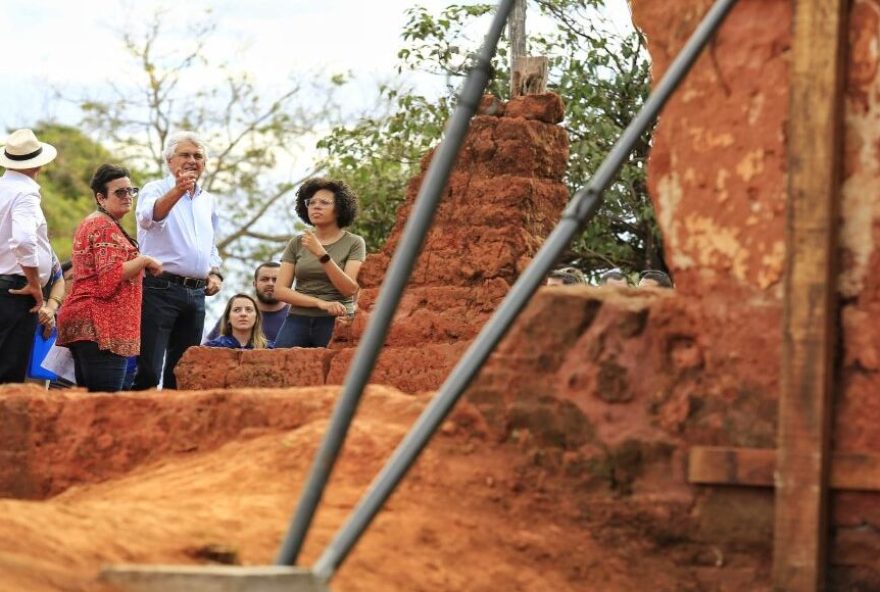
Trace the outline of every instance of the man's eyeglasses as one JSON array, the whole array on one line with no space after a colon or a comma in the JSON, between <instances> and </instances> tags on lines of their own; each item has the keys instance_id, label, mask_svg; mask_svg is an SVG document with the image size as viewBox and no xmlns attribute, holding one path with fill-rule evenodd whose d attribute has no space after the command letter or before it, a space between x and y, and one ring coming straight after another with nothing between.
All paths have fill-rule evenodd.
<instances>
[{"instance_id":1,"label":"man's eyeglasses","mask_svg":"<svg viewBox=\"0 0 880 592\"><path fill-rule=\"evenodd\" d=\"M304 200L304 204L308 207L316 206L320 205L322 207L330 207L334 205L334 200L322 199L308 198Z\"/></svg>"},{"instance_id":2,"label":"man's eyeglasses","mask_svg":"<svg viewBox=\"0 0 880 592\"><path fill-rule=\"evenodd\" d=\"M114 190L113 193L117 198L122 199L127 196L136 197L139 192L139 187L128 187Z\"/></svg>"},{"instance_id":3,"label":"man's eyeglasses","mask_svg":"<svg viewBox=\"0 0 880 592\"><path fill-rule=\"evenodd\" d=\"M179 153L175 153L174 156L181 158L185 160L193 159L198 162L199 161L203 161L205 158L204 154L200 153L181 152Z\"/></svg>"}]
</instances>

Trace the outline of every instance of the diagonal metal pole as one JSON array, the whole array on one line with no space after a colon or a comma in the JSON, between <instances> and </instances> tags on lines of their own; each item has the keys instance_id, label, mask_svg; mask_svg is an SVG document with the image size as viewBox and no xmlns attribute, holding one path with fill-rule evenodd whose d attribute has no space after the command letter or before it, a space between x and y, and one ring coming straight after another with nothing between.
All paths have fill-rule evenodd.
<instances>
[{"instance_id":1,"label":"diagonal metal pole","mask_svg":"<svg viewBox=\"0 0 880 592\"><path fill-rule=\"evenodd\" d=\"M536 255L532 263L515 283L499 308L471 345L367 491L351 515L313 567L313 573L324 582L331 578L418 456L431 437L544 279L547 273L575 234L598 210L603 192L615 177L641 135L655 120L662 107L677 87L737 0L717 0L674 61L640 111L627 128L586 186L575 194L557 226Z\"/></svg>"},{"instance_id":2,"label":"diagonal metal pole","mask_svg":"<svg viewBox=\"0 0 880 592\"><path fill-rule=\"evenodd\" d=\"M407 223L383 284L369 323L347 375L340 399L334 410L330 425L318 451L296 512L275 561L278 565L292 565L296 563L310 525L364 389L368 381L385 340L388 329L416 260L423 246L425 237L433 221L438 205L472 118L477 108L489 76L491 62L514 0L501 0L481 49L476 57L474 66L464 84L457 105L446 130L445 137L431 162L419 192L412 215Z\"/></svg>"}]
</instances>

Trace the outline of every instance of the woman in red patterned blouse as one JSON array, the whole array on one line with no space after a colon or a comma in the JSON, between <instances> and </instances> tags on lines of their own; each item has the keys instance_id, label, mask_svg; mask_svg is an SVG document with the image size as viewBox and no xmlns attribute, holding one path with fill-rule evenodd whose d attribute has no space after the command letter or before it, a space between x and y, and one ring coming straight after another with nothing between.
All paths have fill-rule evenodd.
<instances>
[{"instance_id":1,"label":"woman in red patterned blouse","mask_svg":"<svg viewBox=\"0 0 880 592\"><path fill-rule=\"evenodd\" d=\"M139 188L132 187L127 169L105 163L96 172L90 184L97 203L97 211L86 217L75 231L72 253L73 271L73 286L58 317L58 344L71 348L74 359L77 384L91 391L118 391L122 389L128 357L139 354L143 270L155 275L161 272L162 264L152 257L139 254L138 243L124 230L119 221L131 210Z\"/></svg>"}]
</instances>

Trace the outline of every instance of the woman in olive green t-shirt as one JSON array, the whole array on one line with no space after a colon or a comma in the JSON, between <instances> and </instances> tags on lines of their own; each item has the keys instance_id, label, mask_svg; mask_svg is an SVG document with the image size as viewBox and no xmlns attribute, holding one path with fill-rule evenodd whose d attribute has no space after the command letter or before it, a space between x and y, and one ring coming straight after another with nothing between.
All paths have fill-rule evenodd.
<instances>
[{"instance_id":1,"label":"woman in olive green t-shirt","mask_svg":"<svg viewBox=\"0 0 880 592\"><path fill-rule=\"evenodd\" d=\"M291 304L290 312L276 338L275 347L326 347L332 336L336 317L355 314L355 296L359 289L357 276L366 254L364 239L343 229L352 224L357 212L357 198L345 183L321 178L313 178L305 182L296 193L296 212L302 220L314 227L314 231L308 230L292 238L284 252L273 298Z\"/></svg>"}]
</instances>

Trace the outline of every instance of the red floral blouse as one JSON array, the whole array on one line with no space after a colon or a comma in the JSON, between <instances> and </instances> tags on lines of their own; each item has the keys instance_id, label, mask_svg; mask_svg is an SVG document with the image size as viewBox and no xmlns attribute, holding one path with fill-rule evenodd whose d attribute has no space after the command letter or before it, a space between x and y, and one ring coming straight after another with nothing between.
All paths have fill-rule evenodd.
<instances>
[{"instance_id":1,"label":"red floral blouse","mask_svg":"<svg viewBox=\"0 0 880 592\"><path fill-rule=\"evenodd\" d=\"M75 232L72 250L73 286L59 312L57 345L67 345L79 341L95 341L101 349L126 357L139 354L140 346L140 326L142 291L142 271L128 280L122 280L122 266L124 262L134 259L139 253L113 221L103 214L94 214L82 221Z\"/></svg>"}]
</instances>

